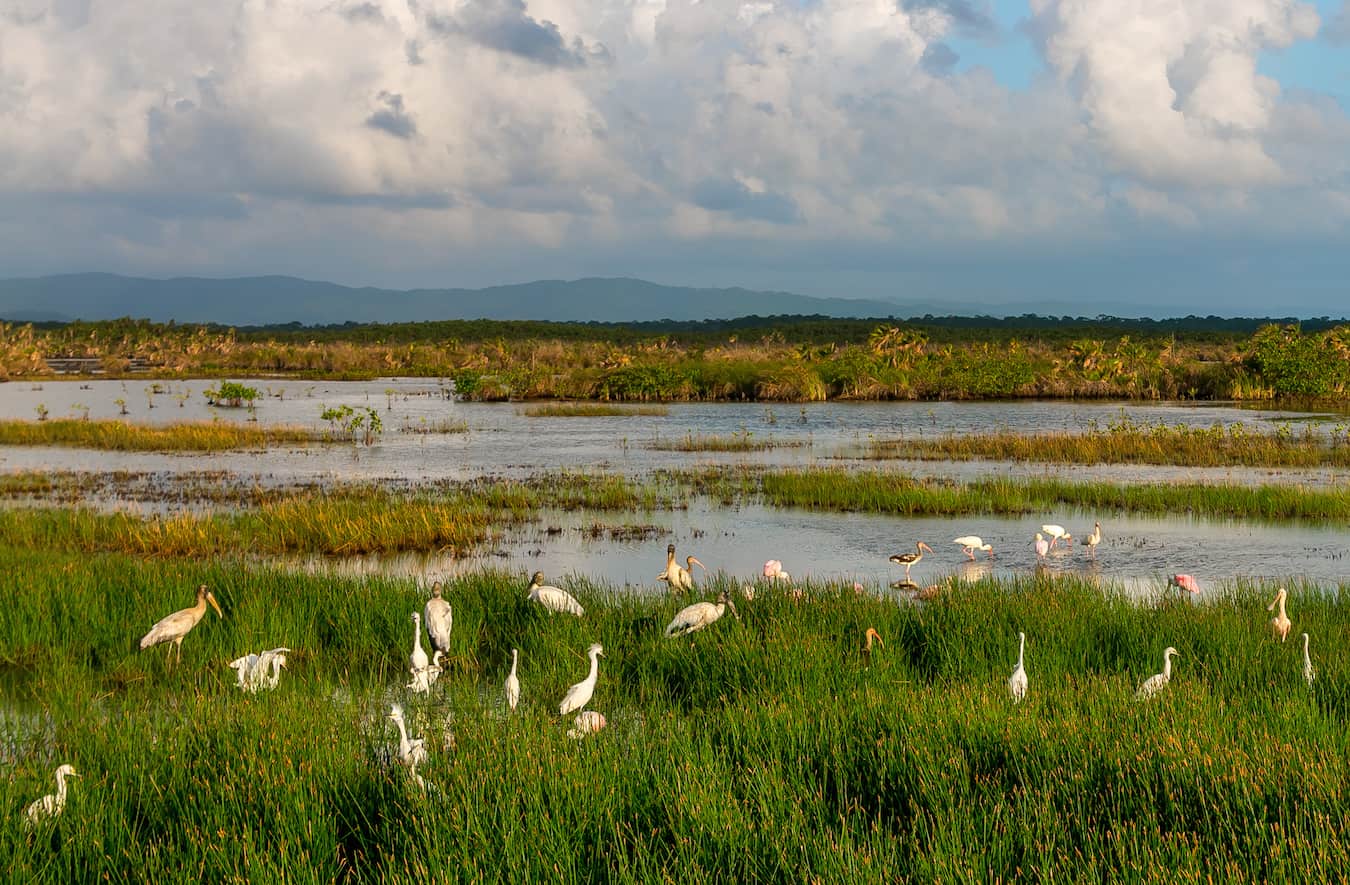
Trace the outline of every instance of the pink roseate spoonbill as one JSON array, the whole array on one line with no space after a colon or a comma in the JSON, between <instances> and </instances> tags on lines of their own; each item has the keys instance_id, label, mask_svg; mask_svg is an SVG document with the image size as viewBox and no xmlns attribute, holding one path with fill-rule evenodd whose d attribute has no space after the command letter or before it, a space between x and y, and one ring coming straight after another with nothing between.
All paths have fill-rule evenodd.
<instances>
[{"instance_id":1,"label":"pink roseate spoonbill","mask_svg":"<svg viewBox=\"0 0 1350 885\"><path fill-rule=\"evenodd\" d=\"M579 617L584 615L584 610L574 597L560 588L544 584L544 575L543 571L536 571L533 576L528 592L528 599L539 604L551 613L568 613Z\"/></svg>"},{"instance_id":2,"label":"pink roseate spoonbill","mask_svg":"<svg viewBox=\"0 0 1350 885\"><path fill-rule=\"evenodd\" d=\"M1169 646L1164 652L1164 663L1162 672L1152 676L1140 685L1135 695L1135 701L1141 701L1151 699L1162 691L1170 683L1171 673L1171 656L1179 656L1179 652L1174 648Z\"/></svg>"},{"instance_id":3,"label":"pink roseate spoonbill","mask_svg":"<svg viewBox=\"0 0 1350 885\"><path fill-rule=\"evenodd\" d=\"M1175 574L1168 579L1168 587L1175 587L1197 595L1200 591L1199 583L1192 575L1186 574Z\"/></svg>"},{"instance_id":4,"label":"pink roseate spoonbill","mask_svg":"<svg viewBox=\"0 0 1350 885\"><path fill-rule=\"evenodd\" d=\"M194 606L177 611L158 621L140 641L140 648L144 649L157 644L170 642L177 648L177 660L181 663L181 644L186 635L194 628L204 615L208 604L216 610L218 617L223 618L223 613L214 596L203 583L197 590L197 600Z\"/></svg>"},{"instance_id":5,"label":"pink roseate spoonbill","mask_svg":"<svg viewBox=\"0 0 1350 885\"><path fill-rule=\"evenodd\" d=\"M564 715L582 709L592 698L598 678L598 658L603 655L603 646L596 642L589 647L588 654L590 661L590 668L588 676L582 681L571 686L560 703L559 708L559 714Z\"/></svg>"},{"instance_id":6,"label":"pink roseate spoonbill","mask_svg":"<svg viewBox=\"0 0 1350 885\"><path fill-rule=\"evenodd\" d=\"M1007 683L1010 694L1014 704L1021 702L1026 696L1028 685L1027 675L1024 668L1025 633L1019 631L1019 655L1016 666Z\"/></svg>"},{"instance_id":7,"label":"pink roseate spoonbill","mask_svg":"<svg viewBox=\"0 0 1350 885\"><path fill-rule=\"evenodd\" d=\"M665 581L672 593L677 591L686 592L694 589L692 570L695 565L707 571L706 567L698 559L691 555L686 558L686 566L682 567L675 561L675 544L668 544L667 552L668 556L666 569L655 577L659 580Z\"/></svg>"},{"instance_id":8,"label":"pink roseate spoonbill","mask_svg":"<svg viewBox=\"0 0 1350 885\"><path fill-rule=\"evenodd\" d=\"M80 777L72 765L64 764L55 769L56 793L44 795L27 806L25 810L25 829L32 830L46 819L55 818L61 814L66 803L67 794L66 777Z\"/></svg>"},{"instance_id":9,"label":"pink roseate spoonbill","mask_svg":"<svg viewBox=\"0 0 1350 885\"><path fill-rule=\"evenodd\" d=\"M1292 623L1286 612L1285 603L1287 592L1284 588L1280 588L1275 598L1267 607L1267 611L1273 611L1278 605L1278 614L1269 622L1273 637L1277 638L1282 642L1286 641Z\"/></svg>"},{"instance_id":10,"label":"pink roseate spoonbill","mask_svg":"<svg viewBox=\"0 0 1350 885\"><path fill-rule=\"evenodd\" d=\"M441 581L435 581L432 588L432 595L425 604L423 616L433 649L448 654L453 623L453 612L450 603L443 598Z\"/></svg>"},{"instance_id":11,"label":"pink roseate spoonbill","mask_svg":"<svg viewBox=\"0 0 1350 885\"><path fill-rule=\"evenodd\" d=\"M1057 542L1063 540L1069 546L1072 542L1072 536L1064 527L1056 524L1045 524L1041 526L1041 531L1050 538L1050 549L1054 548Z\"/></svg>"},{"instance_id":12,"label":"pink roseate spoonbill","mask_svg":"<svg viewBox=\"0 0 1350 885\"><path fill-rule=\"evenodd\" d=\"M790 574L784 570L781 562L775 559L767 561L764 565L763 570L763 575L766 579L777 581L790 582L791 578Z\"/></svg>"},{"instance_id":13,"label":"pink roseate spoonbill","mask_svg":"<svg viewBox=\"0 0 1350 885\"><path fill-rule=\"evenodd\" d=\"M916 564L922 560L924 552L933 553L932 548L922 541L916 542L916 551L912 553L907 553L895 554L889 557L889 561L905 568L906 581L910 581L910 569Z\"/></svg>"},{"instance_id":14,"label":"pink roseate spoonbill","mask_svg":"<svg viewBox=\"0 0 1350 885\"><path fill-rule=\"evenodd\" d=\"M1305 632L1301 634L1303 642L1303 676L1308 686L1311 687L1315 679L1315 670L1311 661L1309 651L1309 634Z\"/></svg>"},{"instance_id":15,"label":"pink roseate spoonbill","mask_svg":"<svg viewBox=\"0 0 1350 885\"><path fill-rule=\"evenodd\" d=\"M872 627L868 627L864 634L865 641L862 650L863 663L865 668L870 666L874 642L878 645L884 647L884 642L878 631Z\"/></svg>"},{"instance_id":16,"label":"pink roseate spoonbill","mask_svg":"<svg viewBox=\"0 0 1350 885\"><path fill-rule=\"evenodd\" d=\"M1038 559L1044 559L1049 550L1049 542L1046 541L1042 533L1038 532L1035 535L1034 548L1037 555Z\"/></svg>"},{"instance_id":17,"label":"pink roseate spoonbill","mask_svg":"<svg viewBox=\"0 0 1350 885\"><path fill-rule=\"evenodd\" d=\"M1092 558L1095 558L1095 550L1102 540L1102 535L1100 521L1094 523L1094 530L1084 540L1084 545L1088 548L1089 554Z\"/></svg>"},{"instance_id":18,"label":"pink roseate spoonbill","mask_svg":"<svg viewBox=\"0 0 1350 885\"><path fill-rule=\"evenodd\" d=\"M581 739L590 734L597 733L608 725L604 715L596 711L584 710L575 717L572 728L566 733L569 738L576 739Z\"/></svg>"},{"instance_id":19,"label":"pink roseate spoonbill","mask_svg":"<svg viewBox=\"0 0 1350 885\"><path fill-rule=\"evenodd\" d=\"M723 590L715 603L709 602L700 602L689 605L677 613L665 629L664 634L666 638L674 638L704 629L719 620L729 608L733 616L739 619L736 609L727 592Z\"/></svg>"},{"instance_id":20,"label":"pink roseate spoonbill","mask_svg":"<svg viewBox=\"0 0 1350 885\"><path fill-rule=\"evenodd\" d=\"M993 554L993 546L983 542L982 537L970 535L972 536L965 536L954 539L954 543L960 545L968 558L972 561L975 559L974 552L978 550L985 552L991 559Z\"/></svg>"}]
</instances>

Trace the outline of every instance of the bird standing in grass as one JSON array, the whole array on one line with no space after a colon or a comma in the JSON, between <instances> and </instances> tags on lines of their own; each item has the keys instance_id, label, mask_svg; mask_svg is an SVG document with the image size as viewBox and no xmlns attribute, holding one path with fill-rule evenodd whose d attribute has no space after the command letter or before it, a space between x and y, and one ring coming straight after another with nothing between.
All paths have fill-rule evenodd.
<instances>
[{"instance_id":1,"label":"bird standing in grass","mask_svg":"<svg viewBox=\"0 0 1350 885\"><path fill-rule=\"evenodd\" d=\"M962 546L963 551L970 561L975 561L974 551L978 550L986 552L991 559L993 554L993 546L983 542L982 537L970 535L972 536L965 536L954 539L954 543Z\"/></svg>"},{"instance_id":2,"label":"bird standing in grass","mask_svg":"<svg viewBox=\"0 0 1350 885\"><path fill-rule=\"evenodd\" d=\"M873 627L869 627L865 630L864 637L864 644L862 650L862 655L864 668L870 668L874 642L884 648L884 643L878 631Z\"/></svg>"},{"instance_id":3,"label":"bird standing in grass","mask_svg":"<svg viewBox=\"0 0 1350 885\"><path fill-rule=\"evenodd\" d=\"M910 581L910 569L915 565L922 560L925 551L932 553L932 548L922 541L916 542L916 551L912 553L907 553L895 554L889 557L889 561L905 568L905 581Z\"/></svg>"},{"instance_id":4,"label":"bird standing in grass","mask_svg":"<svg viewBox=\"0 0 1350 885\"><path fill-rule=\"evenodd\" d=\"M394 703L391 708L388 718L393 721L398 729L400 738L397 758L400 763L412 769L428 760L428 755L424 745L424 739L410 739L407 734L402 707Z\"/></svg>"},{"instance_id":5,"label":"bird standing in grass","mask_svg":"<svg viewBox=\"0 0 1350 885\"><path fill-rule=\"evenodd\" d=\"M517 708L520 694L520 683L517 674L518 650L513 647L511 669L504 683L505 697L508 708L513 711Z\"/></svg>"},{"instance_id":6,"label":"bird standing in grass","mask_svg":"<svg viewBox=\"0 0 1350 885\"><path fill-rule=\"evenodd\" d=\"M414 611L411 615L414 633L414 642L412 651L409 658L411 672L424 671L430 664L430 660L422 645L421 638L422 634L421 623L421 616Z\"/></svg>"},{"instance_id":7,"label":"bird standing in grass","mask_svg":"<svg viewBox=\"0 0 1350 885\"><path fill-rule=\"evenodd\" d=\"M55 770L57 788L55 793L45 795L29 804L25 811L25 828L31 830L45 820L57 817L62 813L67 799L66 777L80 777L71 764L63 764Z\"/></svg>"},{"instance_id":8,"label":"bird standing in grass","mask_svg":"<svg viewBox=\"0 0 1350 885\"><path fill-rule=\"evenodd\" d=\"M763 567L763 577L771 581L791 582L791 577L789 573L784 570L781 561L775 559L766 561Z\"/></svg>"},{"instance_id":9,"label":"bird standing in grass","mask_svg":"<svg viewBox=\"0 0 1350 885\"><path fill-rule=\"evenodd\" d=\"M1014 704L1021 702L1025 698L1028 687L1028 679L1024 667L1025 634L1019 631L1019 656L1015 668L1008 681L1009 692Z\"/></svg>"},{"instance_id":10,"label":"bird standing in grass","mask_svg":"<svg viewBox=\"0 0 1350 885\"><path fill-rule=\"evenodd\" d=\"M1174 648L1169 646L1164 652L1164 663L1162 672L1152 676L1140 685L1135 695L1135 700L1140 701L1147 700L1159 694L1170 682L1171 674L1171 656L1179 656L1179 652Z\"/></svg>"},{"instance_id":11,"label":"bird standing in grass","mask_svg":"<svg viewBox=\"0 0 1350 885\"><path fill-rule=\"evenodd\" d=\"M719 595L716 603L708 602L700 602L689 605L676 614L664 631L665 638L671 638L681 636L703 629L719 620L728 608L735 618L739 617L727 591L723 590Z\"/></svg>"},{"instance_id":12,"label":"bird standing in grass","mask_svg":"<svg viewBox=\"0 0 1350 885\"><path fill-rule=\"evenodd\" d=\"M588 676L580 682L571 686L560 703L559 709L560 716L582 709L592 698L598 678L598 658L603 655L603 648L598 642L589 646L588 653L590 661L590 668Z\"/></svg>"},{"instance_id":13,"label":"bird standing in grass","mask_svg":"<svg viewBox=\"0 0 1350 885\"><path fill-rule=\"evenodd\" d=\"M1280 588L1275 598L1267 607L1267 611L1273 611L1278 605L1278 614L1269 622L1273 638L1277 638L1282 642L1286 641L1292 623L1286 612L1285 604L1287 592L1284 588Z\"/></svg>"},{"instance_id":14,"label":"bird standing in grass","mask_svg":"<svg viewBox=\"0 0 1350 885\"><path fill-rule=\"evenodd\" d=\"M1309 650L1309 633L1302 633L1303 645L1303 675L1306 682L1309 687L1313 685L1315 678L1315 670L1311 661Z\"/></svg>"},{"instance_id":15,"label":"bird standing in grass","mask_svg":"<svg viewBox=\"0 0 1350 885\"><path fill-rule=\"evenodd\" d=\"M1095 550L1102 540L1100 521L1094 523L1094 530L1084 540L1084 544L1087 548L1091 557L1095 559Z\"/></svg>"},{"instance_id":16,"label":"bird standing in grass","mask_svg":"<svg viewBox=\"0 0 1350 885\"><path fill-rule=\"evenodd\" d=\"M569 738L576 739L583 739L586 735L596 733L606 727L607 721L602 713L586 710L578 714L574 719L573 728L566 733Z\"/></svg>"},{"instance_id":17,"label":"bird standing in grass","mask_svg":"<svg viewBox=\"0 0 1350 885\"><path fill-rule=\"evenodd\" d=\"M528 594L528 598L544 607L548 611L558 613L569 613L579 617L584 614L584 610L577 600L565 591L557 587L544 585L544 572L538 571L533 575Z\"/></svg>"},{"instance_id":18,"label":"bird standing in grass","mask_svg":"<svg viewBox=\"0 0 1350 885\"><path fill-rule=\"evenodd\" d=\"M696 558L691 555L686 558L686 567L681 567L675 560L675 544L668 544L667 552L668 556L666 569L656 577L660 580L667 582L670 592L686 592L694 589L692 570L695 565L707 571L706 567Z\"/></svg>"},{"instance_id":19,"label":"bird standing in grass","mask_svg":"<svg viewBox=\"0 0 1350 885\"><path fill-rule=\"evenodd\" d=\"M453 622L453 612L450 603L443 598L441 582L435 581L432 588L432 595L425 604L423 615L433 649L448 654Z\"/></svg>"},{"instance_id":20,"label":"bird standing in grass","mask_svg":"<svg viewBox=\"0 0 1350 885\"><path fill-rule=\"evenodd\" d=\"M1194 595L1200 593L1200 588L1198 582L1192 575L1186 574L1175 574L1168 579L1168 587L1175 587L1186 591Z\"/></svg>"},{"instance_id":21,"label":"bird standing in grass","mask_svg":"<svg viewBox=\"0 0 1350 885\"><path fill-rule=\"evenodd\" d=\"M219 617L223 619L223 613L211 592L202 584L197 591L197 600L195 605L175 612L158 621L140 641L140 648L144 649L159 643L171 642L177 649L177 660L181 663L181 644L184 638L196 625L204 615L208 604L215 609Z\"/></svg>"}]
</instances>

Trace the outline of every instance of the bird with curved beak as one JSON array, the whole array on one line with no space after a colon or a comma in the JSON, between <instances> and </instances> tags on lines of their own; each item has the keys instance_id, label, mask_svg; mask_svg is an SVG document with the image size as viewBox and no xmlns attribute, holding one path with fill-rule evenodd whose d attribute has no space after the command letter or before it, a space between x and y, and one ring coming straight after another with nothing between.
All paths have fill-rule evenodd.
<instances>
[{"instance_id":1,"label":"bird with curved beak","mask_svg":"<svg viewBox=\"0 0 1350 885\"><path fill-rule=\"evenodd\" d=\"M704 629L719 620L728 608L738 621L739 615L726 589L720 593L716 602L700 602L689 605L676 614L664 631L665 637L670 638L684 635Z\"/></svg>"},{"instance_id":2,"label":"bird with curved beak","mask_svg":"<svg viewBox=\"0 0 1350 885\"><path fill-rule=\"evenodd\" d=\"M1280 588L1275 598L1267 607L1267 611L1274 611L1278 605L1278 613L1275 618L1270 620L1269 624L1273 637L1278 639L1282 642L1286 641L1292 622L1287 614L1285 604L1287 593L1286 589Z\"/></svg>"},{"instance_id":3,"label":"bird with curved beak","mask_svg":"<svg viewBox=\"0 0 1350 885\"><path fill-rule=\"evenodd\" d=\"M912 553L895 554L889 557L889 562L905 567L905 579L907 583L910 579L910 568L922 560L924 552L933 553L932 548L922 541L916 542L916 551Z\"/></svg>"},{"instance_id":4,"label":"bird with curved beak","mask_svg":"<svg viewBox=\"0 0 1350 885\"><path fill-rule=\"evenodd\" d=\"M678 591L687 592L695 588L691 571L695 565L707 571L706 566L692 555L686 557L686 567L682 567L676 562L675 553L675 545L670 543L667 550L667 564L665 570L656 576L657 580L665 581L672 593Z\"/></svg>"},{"instance_id":5,"label":"bird with curved beak","mask_svg":"<svg viewBox=\"0 0 1350 885\"><path fill-rule=\"evenodd\" d=\"M864 637L865 641L862 650L863 663L865 668L870 667L874 642L878 645L884 647L884 642L878 631L873 627L869 627L865 630Z\"/></svg>"},{"instance_id":6,"label":"bird with curved beak","mask_svg":"<svg viewBox=\"0 0 1350 885\"><path fill-rule=\"evenodd\" d=\"M171 642L177 649L177 660L181 663L181 644L185 636L194 628L204 615L208 604L215 609L219 617L223 619L223 612L213 595L203 583L197 590L197 600L195 605L175 612L155 623L147 634L141 638L139 645L142 650L156 644Z\"/></svg>"}]
</instances>

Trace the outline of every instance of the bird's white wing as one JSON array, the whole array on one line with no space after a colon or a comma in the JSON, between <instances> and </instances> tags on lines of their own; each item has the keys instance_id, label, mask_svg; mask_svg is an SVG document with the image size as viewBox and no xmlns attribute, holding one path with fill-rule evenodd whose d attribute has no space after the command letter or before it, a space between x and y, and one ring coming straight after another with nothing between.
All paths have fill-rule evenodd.
<instances>
[{"instance_id":1,"label":"bird's white wing","mask_svg":"<svg viewBox=\"0 0 1350 885\"><path fill-rule=\"evenodd\" d=\"M433 646L437 651L448 652L453 623L453 613L451 605L445 599L433 597L427 601L424 611L424 620Z\"/></svg>"},{"instance_id":2,"label":"bird's white wing","mask_svg":"<svg viewBox=\"0 0 1350 885\"><path fill-rule=\"evenodd\" d=\"M180 610L165 617L151 627L150 631L140 640L140 648L146 648L162 642L174 640L190 631L195 624L192 610Z\"/></svg>"},{"instance_id":3,"label":"bird's white wing","mask_svg":"<svg viewBox=\"0 0 1350 885\"><path fill-rule=\"evenodd\" d=\"M561 613L568 613L578 616L584 615L584 610L574 597L559 588L549 586L537 587L530 596L542 604L548 610Z\"/></svg>"},{"instance_id":4,"label":"bird's white wing","mask_svg":"<svg viewBox=\"0 0 1350 885\"><path fill-rule=\"evenodd\" d=\"M702 602L690 605L680 611L665 629L665 636L669 638L697 630L706 625L710 616L715 610L713 603Z\"/></svg>"}]
</instances>

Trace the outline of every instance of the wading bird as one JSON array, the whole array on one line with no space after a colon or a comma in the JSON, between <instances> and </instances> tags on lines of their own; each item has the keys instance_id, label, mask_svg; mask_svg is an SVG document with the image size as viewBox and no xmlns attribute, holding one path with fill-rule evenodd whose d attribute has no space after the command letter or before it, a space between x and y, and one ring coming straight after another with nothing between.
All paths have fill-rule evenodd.
<instances>
[{"instance_id":1,"label":"wading bird","mask_svg":"<svg viewBox=\"0 0 1350 885\"><path fill-rule=\"evenodd\" d=\"M587 710L580 713L574 719L573 728L566 733L569 738L580 739L589 734L596 733L606 727L607 721L602 713Z\"/></svg>"},{"instance_id":2,"label":"wading bird","mask_svg":"<svg viewBox=\"0 0 1350 885\"><path fill-rule=\"evenodd\" d=\"M692 568L696 565L707 571L706 567L696 558L691 555L686 558L686 567L681 567L675 560L675 544L668 544L667 552L668 556L666 568L663 572L657 575L657 580L666 581L671 592L680 591L685 592L695 589L692 574Z\"/></svg>"},{"instance_id":3,"label":"wading bird","mask_svg":"<svg viewBox=\"0 0 1350 885\"><path fill-rule=\"evenodd\" d=\"M266 651L260 654L249 654L231 661L229 666L237 671L237 686L242 690L254 694L263 688L274 689L279 681L280 669L286 665L286 655L291 649L282 647Z\"/></svg>"},{"instance_id":4,"label":"wading bird","mask_svg":"<svg viewBox=\"0 0 1350 885\"><path fill-rule=\"evenodd\" d=\"M872 627L868 627L864 634L865 641L862 650L863 663L865 668L869 668L871 663L873 647L874 642L884 648L884 643L878 631Z\"/></svg>"},{"instance_id":5,"label":"wading bird","mask_svg":"<svg viewBox=\"0 0 1350 885\"><path fill-rule=\"evenodd\" d=\"M237 678L237 687L244 691L253 692L257 690L254 684L254 673L260 655L250 653L240 657L229 663L229 667L236 670Z\"/></svg>"},{"instance_id":6,"label":"wading bird","mask_svg":"<svg viewBox=\"0 0 1350 885\"><path fill-rule=\"evenodd\" d=\"M1045 539L1042 533L1038 532L1035 535L1034 548L1038 558L1043 560L1048 552L1049 544Z\"/></svg>"},{"instance_id":7,"label":"wading bird","mask_svg":"<svg viewBox=\"0 0 1350 885\"><path fill-rule=\"evenodd\" d=\"M424 739L408 739L403 711L399 705L393 704L388 718L393 721L398 729L400 738L397 758L400 763L412 769L428 760L428 755L424 745Z\"/></svg>"},{"instance_id":8,"label":"wading bird","mask_svg":"<svg viewBox=\"0 0 1350 885\"><path fill-rule=\"evenodd\" d=\"M1269 622L1273 638L1277 638L1283 643L1286 639L1292 623L1286 612L1285 603L1287 592L1284 588L1280 588L1274 600L1267 607L1267 611L1273 611L1278 604L1278 614Z\"/></svg>"},{"instance_id":9,"label":"wading bird","mask_svg":"<svg viewBox=\"0 0 1350 885\"><path fill-rule=\"evenodd\" d=\"M1041 531L1050 538L1050 549L1053 549L1058 541L1063 540L1068 544L1072 543L1072 535L1061 526L1054 524L1045 524L1041 526Z\"/></svg>"},{"instance_id":10,"label":"wading bird","mask_svg":"<svg viewBox=\"0 0 1350 885\"><path fill-rule=\"evenodd\" d=\"M992 557L993 549L992 545L983 542L980 536L965 536L954 539L954 543L962 546L964 553L972 562L975 558L974 553L977 549L986 552L991 559Z\"/></svg>"},{"instance_id":11,"label":"wading bird","mask_svg":"<svg viewBox=\"0 0 1350 885\"><path fill-rule=\"evenodd\" d=\"M504 683L505 697L508 708L513 711L517 708L520 694L520 683L517 674L518 650L513 647L511 669Z\"/></svg>"},{"instance_id":12,"label":"wading bird","mask_svg":"<svg viewBox=\"0 0 1350 885\"><path fill-rule=\"evenodd\" d=\"M765 562L763 569L763 577L769 580L774 581L790 582L791 578L790 574L784 570L781 561L774 559Z\"/></svg>"},{"instance_id":13,"label":"wading bird","mask_svg":"<svg viewBox=\"0 0 1350 885\"><path fill-rule=\"evenodd\" d=\"M414 642L412 651L410 655L410 668L413 672L424 670L429 666L430 662L428 656L421 643L422 630L421 625L421 616L414 611L411 615L414 633Z\"/></svg>"},{"instance_id":14,"label":"wading bird","mask_svg":"<svg viewBox=\"0 0 1350 885\"><path fill-rule=\"evenodd\" d=\"M442 671L440 664L442 653L438 650L433 653L431 662L425 668L409 668L412 680L406 687L415 693L428 694L431 686L438 678Z\"/></svg>"},{"instance_id":15,"label":"wading bird","mask_svg":"<svg viewBox=\"0 0 1350 885\"><path fill-rule=\"evenodd\" d=\"M1169 683L1171 676L1171 656L1179 656L1179 652L1174 648L1169 646L1164 652L1164 663L1162 672L1152 676L1140 685L1135 695L1135 701L1141 701L1151 699L1162 691Z\"/></svg>"},{"instance_id":16,"label":"wading bird","mask_svg":"<svg viewBox=\"0 0 1350 885\"><path fill-rule=\"evenodd\" d=\"M910 568L922 560L925 551L932 553L932 549L925 542L919 541L916 544L916 552L910 553L895 554L889 557L890 562L903 566L905 569L905 578L907 582L910 580Z\"/></svg>"},{"instance_id":17,"label":"wading bird","mask_svg":"<svg viewBox=\"0 0 1350 885\"><path fill-rule=\"evenodd\" d=\"M158 621L140 641L140 648L144 649L160 643L171 642L177 649L177 660L181 662L181 644L184 638L196 625L204 615L208 604L215 609L219 617L223 619L223 613L213 595L204 584L199 586L196 596L197 600L195 605L175 612Z\"/></svg>"},{"instance_id":18,"label":"wading bird","mask_svg":"<svg viewBox=\"0 0 1350 885\"><path fill-rule=\"evenodd\" d=\"M1094 530L1084 539L1084 543L1088 550L1091 557L1095 559L1095 550L1102 540L1100 521L1094 523Z\"/></svg>"},{"instance_id":19,"label":"wading bird","mask_svg":"<svg viewBox=\"0 0 1350 885\"><path fill-rule=\"evenodd\" d=\"M46 819L54 818L61 814L65 806L67 795L66 777L80 777L71 764L63 764L54 771L57 787L55 793L45 795L28 805L25 811L25 828L31 830Z\"/></svg>"},{"instance_id":20,"label":"wading bird","mask_svg":"<svg viewBox=\"0 0 1350 885\"><path fill-rule=\"evenodd\" d=\"M727 591L723 590L719 595L716 603L708 602L700 602L689 605L677 613L665 629L664 634L666 638L682 636L705 628L719 620L728 608L736 619L740 619Z\"/></svg>"},{"instance_id":21,"label":"wading bird","mask_svg":"<svg viewBox=\"0 0 1350 885\"><path fill-rule=\"evenodd\" d=\"M264 652L259 657L258 667L260 683L269 690L275 689L279 682L281 668L285 668L287 661L286 653L291 650L287 648L279 648ZM270 673L262 672L270 667Z\"/></svg>"},{"instance_id":22,"label":"wading bird","mask_svg":"<svg viewBox=\"0 0 1350 885\"><path fill-rule=\"evenodd\" d=\"M544 584L544 572L536 571L533 576L529 589L528 598L544 607L547 611L559 613L569 613L579 617L584 614L584 610L575 598L560 588Z\"/></svg>"},{"instance_id":23,"label":"wading bird","mask_svg":"<svg viewBox=\"0 0 1350 885\"><path fill-rule=\"evenodd\" d=\"M1201 591L1198 582L1192 575L1186 574L1177 574L1170 577L1168 583L1168 587L1176 587L1196 595Z\"/></svg>"},{"instance_id":24,"label":"wading bird","mask_svg":"<svg viewBox=\"0 0 1350 885\"><path fill-rule=\"evenodd\" d=\"M590 668L588 676L582 681L571 686L560 703L559 708L560 716L582 709L590 700L594 692L598 677L598 658L603 655L603 648L598 642L589 646L588 653L590 661Z\"/></svg>"},{"instance_id":25,"label":"wading bird","mask_svg":"<svg viewBox=\"0 0 1350 885\"><path fill-rule=\"evenodd\" d=\"M1024 667L1025 634L1019 631L1019 656L1014 670L1008 680L1008 688L1014 704L1021 702L1026 696L1028 685L1028 679Z\"/></svg>"},{"instance_id":26,"label":"wading bird","mask_svg":"<svg viewBox=\"0 0 1350 885\"><path fill-rule=\"evenodd\" d=\"M448 654L453 621L453 612L450 603L443 598L441 582L435 581L432 588L432 595L425 604L423 615L433 649Z\"/></svg>"},{"instance_id":27,"label":"wading bird","mask_svg":"<svg viewBox=\"0 0 1350 885\"><path fill-rule=\"evenodd\" d=\"M1303 645L1303 676L1308 686L1311 687L1315 679L1315 670L1311 661L1309 651L1309 633L1302 633Z\"/></svg>"}]
</instances>

